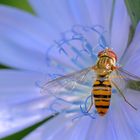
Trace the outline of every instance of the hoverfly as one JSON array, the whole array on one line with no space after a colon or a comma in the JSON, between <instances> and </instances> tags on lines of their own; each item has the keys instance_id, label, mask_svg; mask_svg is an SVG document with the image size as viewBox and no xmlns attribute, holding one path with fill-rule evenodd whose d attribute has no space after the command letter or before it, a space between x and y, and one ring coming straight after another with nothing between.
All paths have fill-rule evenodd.
<instances>
[{"instance_id":1,"label":"hoverfly","mask_svg":"<svg viewBox=\"0 0 140 140\"><path fill-rule=\"evenodd\" d=\"M117 55L109 48L105 48L104 50L98 53L98 59L95 65L93 66L80 71L69 74L53 80L45 84L44 85L42 89L43 94L50 94L56 97L66 101L74 104L75 102L79 100L79 97L83 96L86 94L91 95L91 101L88 107L87 112L89 112L94 105L95 107L97 112L100 116L104 116L108 111L110 104L112 92L112 88L115 88L119 94L123 97L124 101L134 109L137 110L137 108L130 103L126 98L123 93L124 89L127 88L127 84L129 80L133 80L140 81L140 78L124 70L120 67L117 66ZM86 92L88 91L89 93Z\"/></svg>"}]
</instances>

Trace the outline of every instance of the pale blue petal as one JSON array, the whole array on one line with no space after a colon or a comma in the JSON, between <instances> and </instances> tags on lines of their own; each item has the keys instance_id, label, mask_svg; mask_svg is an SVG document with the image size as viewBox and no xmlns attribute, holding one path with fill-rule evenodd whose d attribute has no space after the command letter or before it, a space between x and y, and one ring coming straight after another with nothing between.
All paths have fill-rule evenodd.
<instances>
[{"instance_id":1,"label":"pale blue petal","mask_svg":"<svg viewBox=\"0 0 140 140\"><path fill-rule=\"evenodd\" d=\"M8 135L19 131L42 120L43 119L52 115L52 111L49 111L47 108L49 102L49 98L47 98L41 97L43 98L38 98L33 100L29 100L29 101L17 104L13 104L9 106L1 106L0 113L0 138Z\"/></svg>"},{"instance_id":2,"label":"pale blue petal","mask_svg":"<svg viewBox=\"0 0 140 140\"><path fill-rule=\"evenodd\" d=\"M107 2L101 1L103 0L87 1L82 1L82 2L77 0L75 1L64 1L60 4L55 1L55 0L52 2L44 0L43 2L37 1L30 0L31 3L39 15L45 19L46 19L48 23L50 21L55 24L57 24L53 26L60 26L56 28L63 28L59 31L64 31L71 30L73 24L78 23L78 24L85 25L89 25L91 28L91 25L95 25L102 26L107 33L103 33L108 45L107 46L113 47L119 58L120 58L124 51L126 47L128 39L129 30L130 24L130 20L125 6L124 1L116 1L115 4L115 11L113 16L113 21L111 21L112 12L113 8L113 4L112 0L108 0ZM85 56L88 58L87 54L81 54L81 48L79 44L77 43L73 47L68 47L64 49L61 49L62 54L58 54L58 50L60 52L57 48L53 48L49 53L51 59L56 60L60 62L59 58L61 58L67 61L63 64L66 65L65 63L73 63L72 68L73 69L77 69L89 66L89 65L94 64L95 60L91 60L91 58L87 60L83 57L82 60L78 60L77 64L74 58L74 53L76 56L76 54L80 56L80 57ZM84 34L88 40L89 41L93 40L93 42L88 42L88 47L93 48L95 44L93 43L95 39L97 42L97 38L94 37L96 36L88 35L87 37L85 32ZM70 21L67 25L67 22L67 21L72 20L71 17L74 17L73 23L72 25ZM118 31L120 30L121 34L118 38ZM51 12L52 16L48 16L47 14L50 14ZM121 14L119 13L124 13L120 15L122 16L117 16ZM82 64L86 62L90 62L85 64ZM72 13L69 13L70 9ZM63 16L58 16L59 14ZM59 20L60 22L62 24L59 24ZM93 53L91 48L91 53ZM62 25L65 23L66 25ZM79 54L76 53L79 52ZM56 22L53 21L58 21ZM112 22L112 27L111 25ZM110 38L111 35L111 40ZM62 39L64 42L63 38ZM74 52L72 53L69 52Z\"/></svg>"},{"instance_id":3,"label":"pale blue petal","mask_svg":"<svg viewBox=\"0 0 140 140\"><path fill-rule=\"evenodd\" d=\"M122 104L124 108L123 107L124 115L126 118L129 125L132 129L132 130L134 133L137 139L139 138L140 140L140 118L139 120L140 116L140 104L139 100L140 96L140 92L138 91L134 91L136 90L129 89L126 94L126 96L129 101L132 104L138 109L137 111L132 108L125 103L123 102L125 104Z\"/></svg>"},{"instance_id":4,"label":"pale blue petal","mask_svg":"<svg viewBox=\"0 0 140 140\"><path fill-rule=\"evenodd\" d=\"M85 0L85 7L87 7L87 11L88 9L90 20L91 18L92 25L99 25L103 27L108 33L109 31L110 22L111 18L111 14L112 10L113 2L112 0L105 0L107 1L101 0ZM85 11L84 9L86 8L83 8L83 11ZM80 1L79 2L80 4Z\"/></svg>"},{"instance_id":5,"label":"pale blue petal","mask_svg":"<svg viewBox=\"0 0 140 140\"><path fill-rule=\"evenodd\" d=\"M139 140L140 136L139 129L140 131L140 126L139 119L140 115L139 111L136 111L129 106L129 105L125 103L124 99L120 96L117 95L119 94L114 94L111 99L111 103L110 108L107 114L103 117L97 117L97 118L92 120L90 124L89 131L88 131L86 139L89 140L98 140L106 138L106 140L122 140L120 139L126 140L130 140L134 139L135 140ZM130 91L129 91L125 94L127 99L134 105L139 108L140 104L138 103L135 104L135 102L139 102L136 100L138 100L140 95L139 96L138 92ZM84 125L83 128L84 130Z\"/></svg>"},{"instance_id":6,"label":"pale blue petal","mask_svg":"<svg viewBox=\"0 0 140 140\"><path fill-rule=\"evenodd\" d=\"M60 61L56 59L50 58L53 62L51 62L47 59L48 57L48 50L52 47L51 44L54 44L54 40L57 40L58 36L58 33L53 29L45 23L36 18L29 14L10 7L1 6L0 9L0 47L1 51L0 52L0 63L2 63L9 66L21 69L23 69L47 73L51 70L52 74L56 74L65 73L63 69L67 69L68 72L73 62L67 62L66 66L64 65L66 60L62 58L61 59ZM59 65L59 68L55 69L55 65Z\"/></svg>"},{"instance_id":7,"label":"pale blue petal","mask_svg":"<svg viewBox=\"0 0 140 140\"><path fill-rule=\"evenodd\" d=\"M23 139L26 140L34 139L41 140L52 140L57 139L57 140L61 139L62 140L62 139L67 140L64 138L68 138L70 136L71 132L67 133L69 135L64 134L70 130L73 124L72 121L68 120L72 117L67 117L63 114L62 114L60 115L59 115L52 119L47 122L39 128L30 134L26 137Z\"/></svg>"},{"instance_id":8,"label":"pale blue petal","mask_svg":"<svg viewBox=\"0 0 140 140\"><path fill-rule=\"evenodd\" d=\"M60 140L62 139L67 140L80 140L78 139L85 140L97 140L106 138L106 140L116 140L120 139L129 140L135 139L133 140L139 140L140 136L140 124L139 122L140 112L138 111L133 110L129 105L125 103L125 101L116 94L114 94L112 99L111 106L108 113L103 117L98 117L94 119L92 119L88 117L83 117L83 118L72 121L72 118L74 118L74 115L71 115L71 117L67 116L64 115L66 114L62 114L52 120L51 120L36 130L24 139L27 140L37 138L39 139L37 140L51 140L55 139ZM126 94L127 99L137 107L139 108L140 104L137 100L139 99L139 92L134 92L136 91L129 90Z\"/></svg>"},{"instance_id":9,"label":"pale blue petal","mask_svg":"<svg viewBox=\"0 0 140 140\"><path fill-rule=\"evenodd\" d=\"M78 139L82 140L86 140L84 139L88 140L87 137L88 134L90 130L91 124L93 120L91 118L87 117L84 117L80 119L73 122L75 126L73 127L71 131L72 131L72 133L69 140L80 140ZM84 132L83 130L84 128Z\"/></svg>"},{"instance_id":10,"label":"pale blue petal","mask_svg":"<svg viewBox=\"0 0 140 140\"><path fill-rule=\"evenodd\" d=\"M41 20L25 12L12 8L4 6L0 6L0 58L0 62L4 64L9 66L18 68L44 72L47 68L46 63L47 63L46 58L46 54L47 46L51 46L50 45L53 41L53 40L57 38L57 32L52 29L54 28L52 28L45 23L40 21Z\"/></svg>"},{"instance_id":11,"label":"pale blue petal","mask_svg":"<svg viewBox=\"0 0 140 140\"><path fill-rule=\"evenodd\" d=\"M60 32L64 31L68 29L74 24L76 24L74 18L73 14L72 13L70 7L69 9L69 4L67 0L61 0L61 2L59 2L56 0L47 0L49 1L45 0L39 1L40 0L33 1L35 0L30 0L30 2L38 15L43 19L45 19L47 23L48 23L54 27L55 29L60 31Z\"/></svg>"},{"instance_id":12,"label":"pale blue petal","mask_svg":"<svg viewBox=\"0 0 140 140\"><path fill-rule=\"evenodd\" d=\"M107 139L105 140L113 140L111 139L115 140L114 134L113 131L112 132L110 125L111 127L111 122L110 124L108 116L103 116L105 117L101 117L94 119L96 120L92 120L89 128L89 131L86 138L88 140L93 140L91 139L96 140L101 140L105 138Z\"/></svg>"},{"instance_id":13,"label":"pale blue petal","mask_svg":"<svg viewBox=\"0 0 140 140\"><path fill-rule=\"evenodd\" d=\"M75 18L78 23L79 24L92 26L90 25L98 25L103 26L108 32L109 28L110 20L111 16L112 4L112 0L102 1L104 0L93 0L95 1L89 0L82 1L78 0L69 0L69 3Z\"/></svg>"},{"instance_id":14,"label":"pale blue petal","mask_svg":"<svg viewBox=\"0 0 140 140\"><path fill-rule=\"evenodd\" d=\"M138 140L140 139L140 125L139 120L140 114L139 109L140 105L139 100L139 92L137 92L133 90L128 90L125 94L126 98L131 104L137 108L138 108L138 111L134 110L132 107L127 104L121 96L120 97L116 94L114 97L114 100L112 101L110 114L110 121L113 127L113 130L116 137L116 139L133 140L131 139Z\"/></svg>"},{"instance_id":15,"label":"pale blue petal","mask_svg":"<svg viewBox=\"0 0 140 140\"><path fill-rule=\"evenodd\" d=\"M101 1L103 0L98 1L98 0L93 1L89 0L88 1L72 0L61 0L61 2L59 4L57 0L49 1L45 0L39 1L30 0L30 2L33 7L38 15L46 20L48 23L53 25L53 26L61 31L64 31L68 29L73 25L75 24L86 25L100 25L108 29L111 11L112 9L112 0L108 0L107 2Z\"/></svg>"},{"instance_id":16,"label":"pale blue petal","mask_svg":"<svg viewBox=\"0 0 140 140\"><path fill-rule=\"evenodd\" d=\"M127 46L129 34L130 26L131 25L130 18L129 16L125 5L124 0L118 0L116 1L115 2L114 13L112 23L111 37L111 44L110 44L112 48L113 48L117 55L119 59L120 59L124 52Z\"/></svg>"},{"instance_id":17,"label":"pale blue petal","mask_svg":"<svg viewBox=\"0 0 140 140\"><path fill-rule=\"evenodd\" d=\"M62 140L60 139L69 140L97 140L106 138L106 140L119 140L123 138L125 140L130 140L134 139L135 140L139 140L140 136L140 124L139 122L140 112L138 111L133 110L129 105L125 103L125 101L116 94L114 94L112 98L112 100L110 108L108 113L103 117L98 117L94 119L85 116L76 120L72 121L73 117L74 118L75 114L69 115L62 114L52 119L48 122L37 129L25 138L25 140L35 139L35 138L39 140L55 140L53 139ZM134 92L136 91L129 90L126 94L127 99L132 103L139 108L140 104L140 103L136 101L139 99L139 92Z\"/></svg>"},{"instance_id":18,"label":"pale blue petal","mask_svg":"<svg viewBox=\"0 0 140 140\"><path fill-rule=\"evenodd\" d=\"M113 7L113 1L110 0L106 1L96 0L98 1L88 1L86 2L89 8L89 12L91 16L90 16L92 20L93 25L100 25L104 27L107 33L106 36L108 43L114 50L117 54L119 58L121 57L125 50L127 46L126 47L127 43L129 34L130 25L131 25L130 19L127 12L124 1L122 0L115 1L114 13L112 13ZM111 20L111 16L113 16L112 21ZM94 13L95 10L95 15ZM120 34L119 36L117 35ZM110 30L111 28L111 32ZM120 14L121 13L123 14Z\"/></svg>"},{"instance_id":19,"label":"pale blue petal","mask_svg":"<svg viewBox=\"0 0 140 140\"><path fill-rule=\"evenodd\" d=\"M57 41L51 46L50 47L47 52L48 59L51 63L50 65L54 63L50 61L63 62L58 65L57 63L56 68L64 65L65 67L70 66L72 67L70 68L76 70L81 69L94 65L97 59L97 56L98 52L108 47L108 45L105 39L104 32L106 31L100 26L84 26L76 25L78 26L74 26L69 30L61 34L61 39Z\"/></svg>"},{"instance_id":20,"label":"pale blue petal","mask_svg":"<svg viewBox=\"0 0 140 140\"><path fill-rule=\"evenodd\" d=\"M129 90L126 95L128 99L138 110L136 111L133 109L127 106L129 105L125 104L127 105L123 105L124 107L123 109L125 118L126 118L129 125L131 129L131 133L133 130L133 137L135 137L135 140L139 140L140 138L140 118L139 120L140 116L140 104L139 100L140 96L140 92L139 91Z\"/></svg>"},{"instance_id":21,"label":"pale blue petal","mask_svg":"<svg viewBox=\"0 0 140 140\"><path fill-rule=\"evenodd\" d=\"M92 118L86 118L80 119L76 121L72 121L72 116L67 116L63 114L62 114L49 121L45 124L33 132L24 139L24 140L28 140L36 138L36 139L41 140L53 140L55 139L60 140L64 139L62 140L85 140L87 137L87 132L89 131L89 127L92 120L90 119ZM84 132L83 130L84 128Z\"/></svg>"},{"instance_id":22,"label":"pale blue petal","mask_svg":"<svg viewBox=\"0 0 140 140\"><path fill-rule=\"evenodd\" d=\"M18 103L32 99L36 98L42 95L40 93L40 89L36 84L36 82L44 78L44 75L39 73L33 72L22 71L10 70L1 70L0 73L0 92L0 103L1 105L4 104Z\"/></svg>"},{"instance_id":23,"label":"pale blue petal","mask_svg":"<svg viewBox=\"0 0 140 140\"><path fill-rule=\"evenodd\" d=\"M89 25L89 26L93 25L93 24L90 17L88 10L88 7L85 1L77 0L68 0L67 4L68 3L69 4L69 8L71 11L71 15L68 16L74 15L73 16L76 22L76 24L85 25Z\"/></svg>"},{"instance_id":24,"label":"pale blue petal","mask_svg":"<svg viewBox=\"0 0 140 140\"><path fill-rule=\"evenodd\" d=\"M129 47L125 53L121 63L123 64L121 65L125 67L123 68L127 70L130 72L139 76L140 76L140 66L139 68L140 64L140 23L139 23L136 29L134 37L132 41L132 42Z\"/></svg>"},{"instance_id":25,"label":"pale blue petal","mask_svg":"<svg viewBox=\"0 0 140 140\"><path fill-rule=\"evenodd\" d=\"M48 82L46 81L51 79L48 75L39 73L26 71L8 70L1 70L0 73L0 78L1 76L0 83L0 90L1 88L0 97L0 105L2 106L13 104L15 104L28 101L29 100L35 99L43 96L41 90L42 87L44 82ZM51 98L51 104L55 103L54 102L54 100L58 100L50 94L48 94L47 97L45 95L44 98L47 98L49 95ZM67 105L66 104L65 101L63 106ZM59 103L59 100L58 101Z\"/></svg>"}]
</instances>

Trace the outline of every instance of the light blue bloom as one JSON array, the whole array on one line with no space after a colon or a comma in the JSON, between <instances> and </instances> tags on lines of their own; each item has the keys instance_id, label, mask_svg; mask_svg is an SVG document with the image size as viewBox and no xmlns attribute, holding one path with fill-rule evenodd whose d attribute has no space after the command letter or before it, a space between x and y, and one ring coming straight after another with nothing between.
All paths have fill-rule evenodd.
<instances>
[{"instance_id":1,"label":"light blue bloom","mask_svg":"<svg viewBox=\"0 0 140 140\"><path fill-rule=\"evenodd\" d=\"M139 55L140 49L139 45L140 29L140 25L138 24L134 38L128 49L127 46L131 22L125 7L123 0L115 0L114 12L112 17L113 1L111 0L103 1L105 0L61 0L61 2L54 0L49 1L45 0L40 1L38 0L30 0L30 2L35 11L37 16L32 15L23 11L13 8L4 6L0 6L0 63L15 68L10 70L0 70L0 103L1 107L0 112L0 137L8 135L23 129L43 119L52 115L52 112L46 109L52 102L52 98L45 97L41 95L40 90L35 84L38 80L46 79L46 73L52 74L56 73L62 75L75 71L80 70L81 66L75 65L71 59L74 55L76 49L80 49L78 46L74 48L69 46L65 49L70 55L64 55L64 53L60 53L60 48L52 49L48 54L48 50L54 42L61 39L61 33L65 32L73 27L73 25L79 25L91 27L95 25L101 25L108 33L109 43L114 50L116 52L121 63L127 70L135 74L140 75L139 60L140 60ZM126 104L123 99L118 98L117 97L112 99L111 107L109 112L105 117L101 118L99 117L94 120L89 117L84 117L76 121L72 122L73 114L61 114L61 113L50 120L25 138L25 140L29 140L33 139L38 140L84 140L103 140L104 138L107 140L140 140L140 111L135 111ZM129 90L125 94L130 101L138 108L140 108L139 96L140 96L138 91ZM81 65L83 69L91 65L91 61L84 60ZM92 38L84 33L89 40L93 39L93 43L96 42L97 38ZM84 58L90 59L84 52ZM48 67L49 61L50 59L51 63Z\"/></svg>"}]
</instances>

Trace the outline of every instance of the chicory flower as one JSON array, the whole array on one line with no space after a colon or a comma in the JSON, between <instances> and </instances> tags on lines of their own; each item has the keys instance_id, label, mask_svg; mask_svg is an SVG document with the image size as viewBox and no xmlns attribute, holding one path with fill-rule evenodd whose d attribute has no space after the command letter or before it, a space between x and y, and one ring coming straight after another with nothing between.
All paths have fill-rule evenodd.
<instances>
[{"instance_id":1,"label":"chicory flower","mask_svg":"<svg viewBox=\"0 0 140 140\"><path fill-rule=\"evenodd\" d=\"M69 44L65 51L70 52L71 55L63 55L57 47L54 47L50 52L50 47L53 42L60 39L62 33L72 28L72 26L79 24L79 25L91 27L95 25L99 25L105 29L109 34L110 42L111 46L117 54L120 61L124 68L133 73L140 75L138 65L139 67L139 56L140 46L139 48L140 25L138 24L134 38L129 47L127 47L131 22L129 17L123 0L117 0L115 3L110 0L106 1L100 0L91 1L67 0L62 0L59 4L56 0L50 1L43 0L39 1L29 0L36 13L36 16L14 8L4 6L0 6L0 63L10 66L15 69L7 70L1 70L0 73L1 90L0 101L1 106L0 115L0 136L2 137L11 134L29 126L43 119L52 115L52 112L46 109L52 102L51 98L47 98L41 95L39 89L35 84L36 81L45 77L46 73L63 75L91 66L92 64L85 60L81 66L75 64L72 60L74 50ZM112 101L110 112L103 118L100 117L94 120L86 116L81 118L76 121L72 122L73 114L69 115L65 113L60 113L30 134L24 139L51 140L58 139L71 140L86 140L101 140L105 138L108 140L116 140L121 139L126 140L139 139L140 121L139 123L140 112L132 109L122 100L118 100L116 96L115 101ZM129 89L126 94L127 98L139 108L139 92ZM86 59L86 53L78 52L81 53ZM96 39L92 38L94 43ZM51 65L48 66L50 60Z\"/></svg>"}]
</instances>

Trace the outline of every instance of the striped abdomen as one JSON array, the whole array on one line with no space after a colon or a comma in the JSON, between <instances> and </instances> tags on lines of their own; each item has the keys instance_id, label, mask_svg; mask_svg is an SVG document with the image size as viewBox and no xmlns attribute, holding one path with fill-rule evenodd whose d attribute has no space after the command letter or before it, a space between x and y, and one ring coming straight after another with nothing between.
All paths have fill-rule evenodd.
<instances>
[{"instance_id":1,"label":"striped abdomen","mask_svg":"<svg viewBox=\"0 0 140 140\"><path fill-rule=\"evenodd\" d=\"M97 110L98 113L100 113L98 114L102 116L106 114L108 110L110 105L111 93L112 92L111 85L110 81L107 79L105 80L100 81L102 80L96 80L94 84L93 83L93 87L92 94L94 95L94 99L95 107Z\"/></svg>"}]
</instances>

